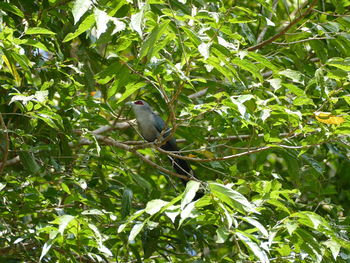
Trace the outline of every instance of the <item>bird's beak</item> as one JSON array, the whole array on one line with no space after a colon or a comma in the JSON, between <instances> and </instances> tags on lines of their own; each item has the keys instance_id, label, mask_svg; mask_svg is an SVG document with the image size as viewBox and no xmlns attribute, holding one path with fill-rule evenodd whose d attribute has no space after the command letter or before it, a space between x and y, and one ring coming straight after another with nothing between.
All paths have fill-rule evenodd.
<instances>
[{"instance_id":1,"label":"bird's beak","mask_svg":"<svg viewBox=\"0 0 350 263\"><path fill-rule=\"evenodd\" d=\"M134 102L132 101L128 101L130 102L126 102L125 105L132 106Z\"/></svg>"}]
</instances>

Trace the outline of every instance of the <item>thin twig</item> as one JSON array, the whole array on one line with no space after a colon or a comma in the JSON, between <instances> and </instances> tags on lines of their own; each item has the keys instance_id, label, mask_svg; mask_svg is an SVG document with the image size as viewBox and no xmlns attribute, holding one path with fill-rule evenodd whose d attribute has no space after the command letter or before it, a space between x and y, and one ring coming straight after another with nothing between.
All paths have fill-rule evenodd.
<instances>
[{"instance_id":1,"label":"thin twig","mask_svg":"<svg viewBox=\"0 0 350 263\"><path fill-rule=\"evenodd\" d=\"M272 43L272 42L280 37L285 34L288 30L311 12L313 11L313 7L315 6L318 1L319 0L313 0L308 9L302 14L298 17L296 18L292 21L284 28L281 31L270 38L254 46L247 48L248 51L254 51L261 48L266 45Z\"/></svg>"},{"instance_id":2,"label":"thin twig","mask_svg":"<svg viewBox=\"0 0 350 263\"><path fill-rule=\"evenodd\" d=\"M316 37L314 38L303 39L301 40L290 42L272 42L273 44L282 45L286 45L295 44L299 43L306 42L314 40L321 40L336 39L333 37Z\"/></svg>"},{"instance_id":3,"label":"thin twig","mask_svg":"<svg viewBox=\"0 0 350 263\"><path fill-rule=\"evenodd\" d=\"M214 141L222 141L239 140L248 139L255 136L260 137L264 137L264 134L259 134L257 135L239 135L235 136L219 137L205 137L204 140L213 142ZM142 141L124 141L123 143L127 145L138 145L143 144L146 142ZM301 133L294 134L288 133L281 133L280 132L279 137L286 137L302 135ZM188 141L185 139L176 139L176 142L179 143L184 143Z\"/></svg>"},{"instance_id":4,"label":"thin twig","mask_svg":"<svg viewBox=\"0 0 350 263\"><path fill-rule=\"evenodd\" d=\"M257 43L261 42L265 35L265 33L266 33L269 26L267 23L260 33L257 39ZM272 9L273 12L270 12L269 17L269 19L271 19L273 15L273 13L276 9L278 2L278 0L274 0L273 2Z\"/></svg>"},{"instance_id":5,"label":"thin twig","mask_svg":"<svg viewBox=\"0 0 350 263\"><path fill-rule=\"evenodd\" d=\"M315 9L312 10L314 11L328 16L341 17L350 17L350 15L348 14L342 14L344 15L337 14L331 13L333 14L325 12Z\"/></svg>"},{"instance_id":6,"label":"thin twig","mask_svg":"<svg viewBox=\"0 0 350 263\"><path fill-rule=\"evenodd\" d=\"M19 156L17 156L13 158L8 160L5 162L1 162L0 165L8 166L13 165L19 162L20 162L20 160ZM3 164L4 163L6 164Z\"/></svg>"},{"instance_id":7,"label":"thin twig","mask_svg":"<svg viewBox=\"0 0 350 263\"><path fill-rule=\"evenodd\" d=\"M0 115L0 123L3 131L3 135L5 139L5 148L3 152L3 156L2 161L0 164L0 174L2 173L7 161L9 149L9 138L8 134L7 127L4 121L1 112Z\"/></svg>"},{"instance_id":8,"label":"thin twig","mask_svg":"<svg viewBox=\"0 0 350 263\"><path fill-rule=\"evenodd\" d=\"M245 152L239 153L237 154L220 157L212 158L197 158L184 156L177 154L173 152L164 150L158 147L156 148L158 151L173 157L186 160L188 161L197 162L209 162L220 161L224 161L248 155L255 153L264 151L278 146L263 146L265 147L256 148L252 150L248 150Z\"/></svg>"},{"instance_id":9,"label":"thin twig","mask_svg":"<svg viewBox=\"0 0 350 263\"><path fill-rule=\"evenodd\" d=\"M128 151L134 154L144 161L145 162L163 172L170 175L186 180L193 180L201 182L196 178L194 177L189 178L188 176L181 175L164 168L164 167L158 165L150 160L140 153L135 148L116 141L110 138L103 136L99 135L95 135L96 139L102 141L106 144L112 146Z\"/></svg>"}]
</instances>

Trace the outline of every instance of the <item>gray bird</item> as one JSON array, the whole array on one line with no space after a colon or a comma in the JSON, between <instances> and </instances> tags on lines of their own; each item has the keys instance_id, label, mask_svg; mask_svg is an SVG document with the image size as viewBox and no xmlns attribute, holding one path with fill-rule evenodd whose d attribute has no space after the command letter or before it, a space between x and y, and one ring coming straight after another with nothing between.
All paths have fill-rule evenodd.
<instances>
[{"instance_id":1,"label":"gray bird","mask_svg":"<svg viewBox=\"0 0 350 263\"><path fill-rule=\"evenodd\" d=\"M148 103L142 100L135 101L126 103L131 105L137 121L138 127L142 136L146 141L150 142L154 142L160 135L163 132L163 138L167 138L170 134L170 130L162 131L166 128L165 121L164 123L163 119L153 112L152 108L150 107ZM184 175L190 177L194 174L190 166L186 161L182 159L169 156L171 162L173 167L178 174ZM161 146L161 148L167 151L178 151L178 149L175 138L171 137L166 143ZM188 182L185 180L181 180L185 183Z\"/></svg>"}]
</instances>

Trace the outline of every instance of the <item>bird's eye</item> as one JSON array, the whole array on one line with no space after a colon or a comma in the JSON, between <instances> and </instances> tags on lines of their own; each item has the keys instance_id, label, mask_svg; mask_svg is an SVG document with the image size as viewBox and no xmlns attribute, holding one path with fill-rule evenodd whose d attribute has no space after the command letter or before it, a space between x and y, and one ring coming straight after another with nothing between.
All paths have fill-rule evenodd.
<instances>
[{"instance_id":1,"label":"bird's eye","mask_svg":"<svg viewBox=\"0 0 350 263\"><path fill-rule=\"evenodd\" d=\"M139 100L137 101L135 101L134 104L139 105L143 105L144 104L143 101Z\"/></svg>"}]
</instances>

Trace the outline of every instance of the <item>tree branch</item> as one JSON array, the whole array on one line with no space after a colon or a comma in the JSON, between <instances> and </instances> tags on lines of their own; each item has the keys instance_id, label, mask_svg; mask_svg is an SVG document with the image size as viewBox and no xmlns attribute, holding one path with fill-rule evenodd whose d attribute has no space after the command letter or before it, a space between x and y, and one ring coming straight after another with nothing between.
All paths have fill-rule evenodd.
<instances>
[{"instance_id":1,"label":"tree branch","mask_svg":"<svg viewBox=\"0 0 350 263\"><path fill-rule=\"evenodd\" d=\"M256 45L251 47L247 48L248 51L254 51L261 48L266 45L271 43L278 38L285 34L290 28L296 24L307 15L311 12L313 11L313 7L315 6L318 1L319 0L313 0L308 9L302 14L298 17L296 18L292 21L284 28L281 31L270 38L264 41L263 41Z\"/></svg>"},{"instance_id":2,"label":"tree branch","mask_svg":"<svg viewBox=\"0 0 350 263\"><path fill-rule=\"evenodd\" d=\"M213 142L216 141L225 141L249 139L255 136L259 137L259 138L264 136L264 134L260 134L256 135L239 135L235 136L219 137L205 137L204 140L207 141ZM141 141L124 141L123 143L127 145L141 145L145 144L145 141L139 140ZM297 134L291 133L281 133L280 132L279 137L293 137L298 136L303 134L300 133L295 133ZM184 143L188 141L185 139L176 139L176 143Z\"/></svg>"},{"instance_id":3,"label":"tree branch","mask_svg":"<svg viewBox=\"0 0 350 263\"><path fill-rule=\"evenodd\" d=\"M2 128L4 139L5 137L5 149L3 149L3 155L2 162L0 164L0 174L2 173L4 168L6 165L8 156L9 148L9 138L7 128L2 116L1 112L0 114L0 123Z\"/></svg>"},{"instance_id":4,"label":"tree branch","mask_svg":"<svg viewBox=\"0 0 350 263\"><path fill-rule=\"evenodd\" d=\"M104 136L99 135L95 135L96 139L103 142L107 145L114 146L116 147L132 153L139 157L141 159L145 162L163 172L170 175L186 180L194 180L199 182L201 181L194 177L189 178L188 176L181 175L164 168L153 162L140 153L136 151L139 149L137 148L131 147L122 143L116 141L110 138L108 138Z\"/></svg>"},{"instance_id":5,"label":"tree branch","mask_svg":"<svg viewBox=\"0 0 350 263\"><path fill-rule=\"evenodd\" d=\"M291 42L282 43L284 42L272 42L273 44L280 45L288 45L300 43L314 40L321 40L336 39L333 37L315 37L313 38L304 39L300 40Z\"/></svg>"}]
</instances>

